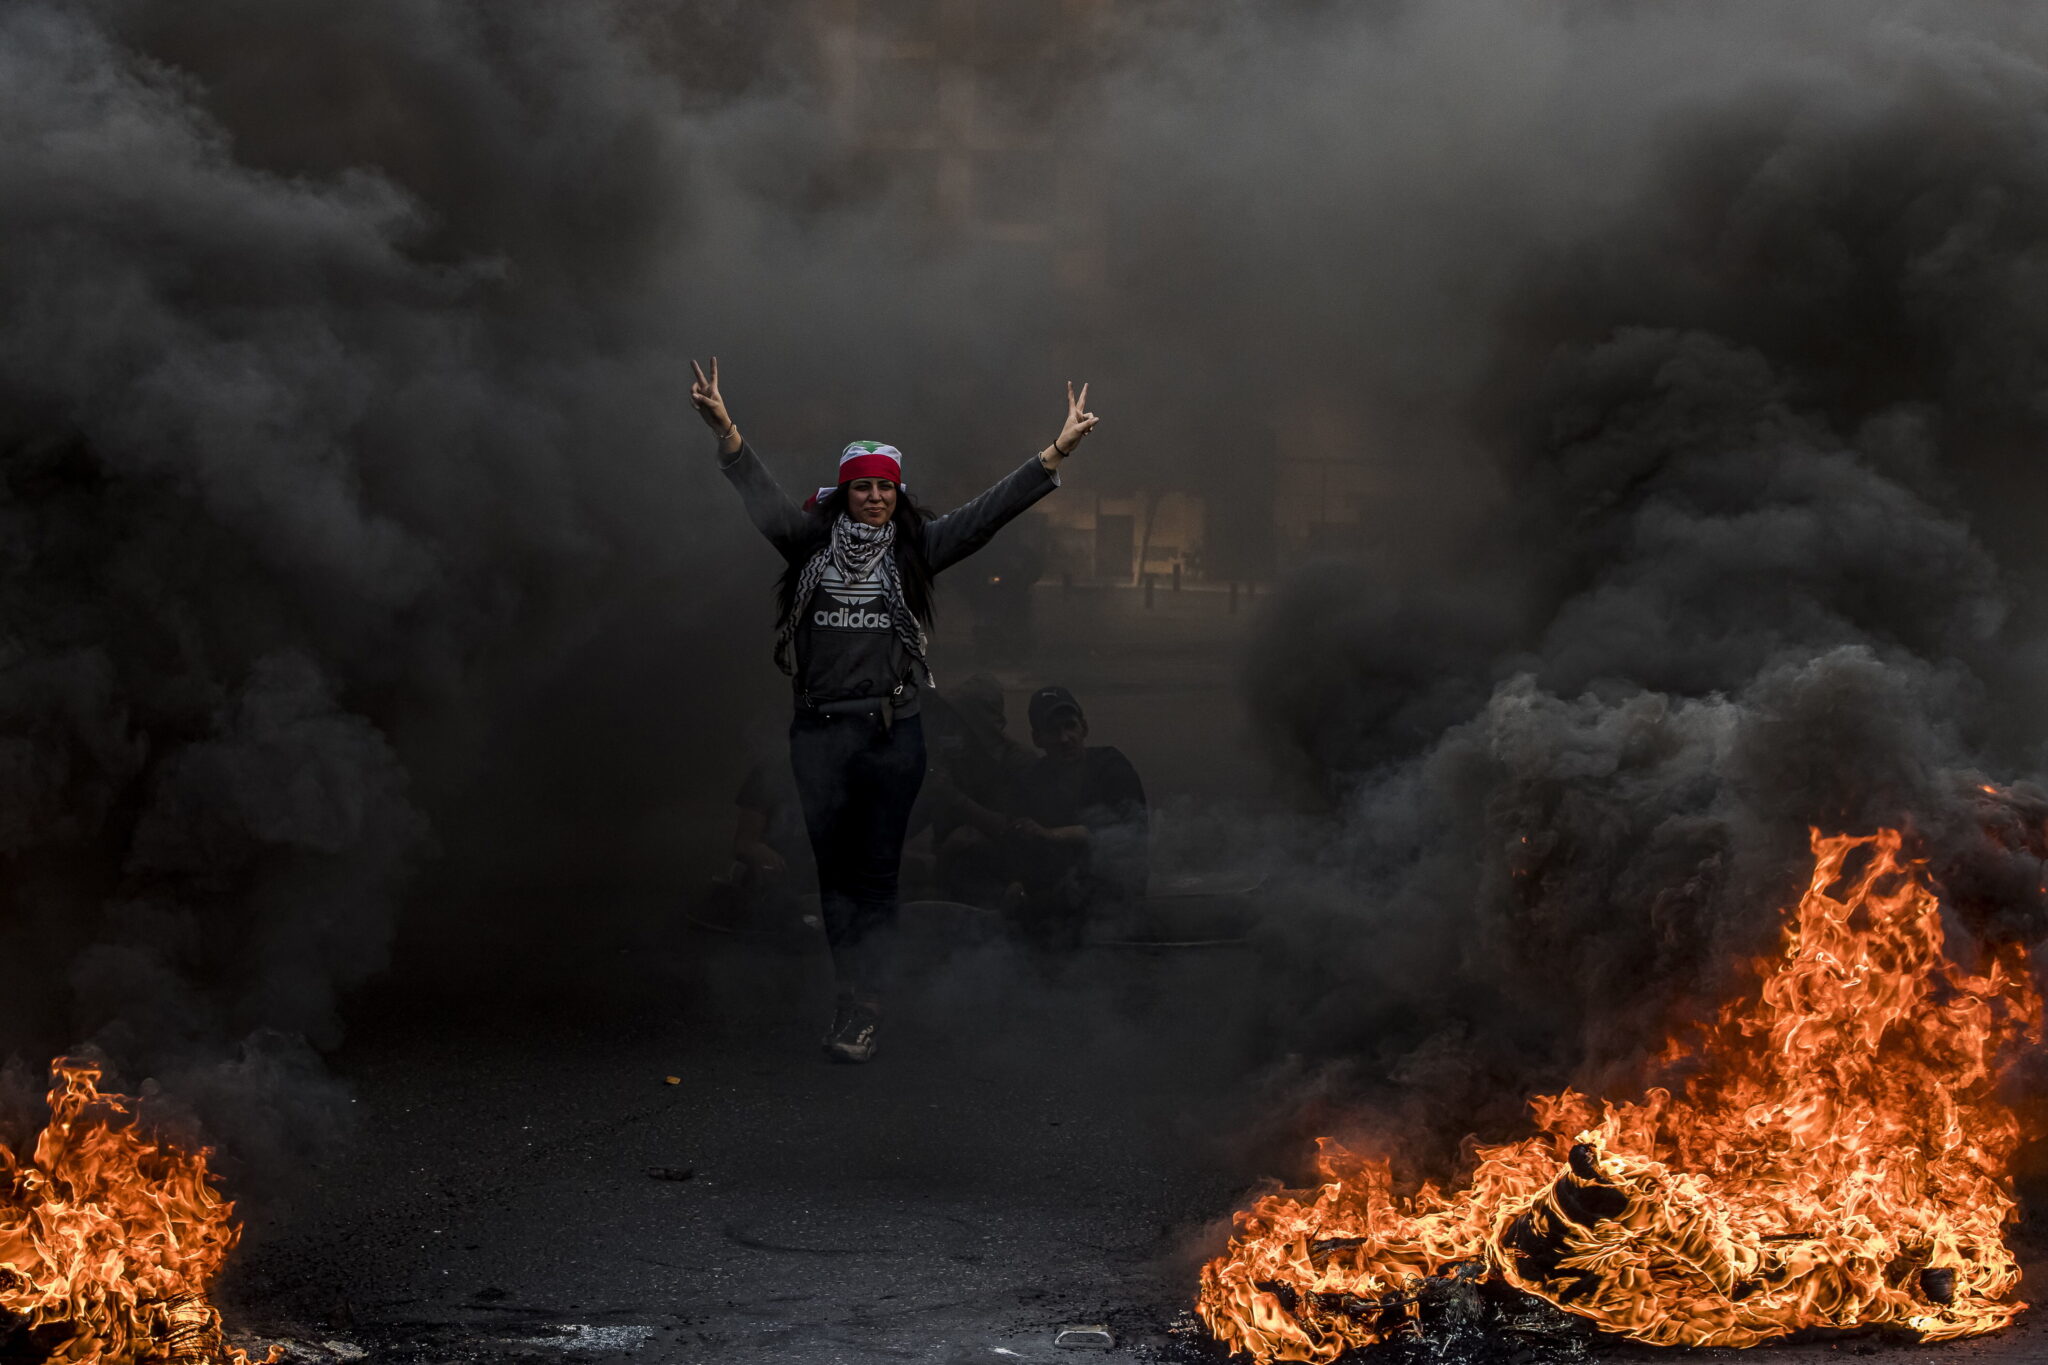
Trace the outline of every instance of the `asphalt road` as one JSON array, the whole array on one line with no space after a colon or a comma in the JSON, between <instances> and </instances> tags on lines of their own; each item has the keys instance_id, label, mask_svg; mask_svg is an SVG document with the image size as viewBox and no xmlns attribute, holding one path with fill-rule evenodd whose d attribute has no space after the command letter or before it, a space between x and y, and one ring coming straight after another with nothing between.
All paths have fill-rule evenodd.
<instances>
[{"instance_id":1,"label":"asphalt road","mask_svg":"<svg viewBox=\"0 0 2048 1365\"><path fill-rule=\"evenodd\" d=\"M538 953L402 951L396 977L353 1008L350 1041L332 1064L355 1097L356 1128L290 1195L251 1206L245 1239L216 1297L246 1344L289 1341L294 1358L315 1362L929 1362L933 1364L1214 1359L1186 1329L1195 1273L1263 1163L1235 1145L1274 1050L1260 1028L1257 956L1245 949L1091 950L1065 965L1038 962L996 945L933 956L896 1001L872 1065L834 1068L816 1048L831 996L822 954L687 930L676 889L720 853L732 773L706 775L678 862L662 844L646 858L647 904L586 914L554 889L519 921L558 926ZM1030 687L1062 680L1087 700L1098 735L1134 756L1158 799L1244 797L1259 778L1229 662L1246 619L1195 593L1146 610L1132 594L1076 600L1031 669L995 668L1018 711ZM1842 1358L1990 1365L2048 1360L2048 1331L2025 1319L2001 1337L1929 1348L1859 1338L1744 1353L1608 1350L1602 1359L1802 1365ZM1107 1355L1054 1349L1061 1325L1107 1322L1120 1345Z\"/></svg>"},{"instance_id":2,"label":"asphalt road","mask_svg":"<svg viewBox=\"0 0 2048 1365\"><path fill-rule=\"evenodd\" d=\"M511 1004L475 997L379 1008L338 1062L360 1110L359 1131L271 1221L253 1219L219 1301L248 1344L282 1340L309 1361L817 1362L1196 1361L1216 1358L1186 1331L1195 1268L1245 1189L1243 1156L1227 1144L1261 1055L1242 951L1095 951L1056 970L996 947L931 965L893 1011L878 1060L863 1069L829 1065L815 1049L829 995L821 957L708 938L668 955L619 955L616 992ZM1801 1365L1840 1358L1985 1364L2048 1360L2048 1333L2027 1320L1999 1338L1930 1348L1859 1339L1753 1352L1677 1352L1685 1360ZM1108 1323L1120 1342L1108 1355L1054 1349L1056 1330L1075 1323ZM1616 1362L1670 1359L1671 1352L1603 1351Z\"/></svg>"},{"instance_id":3,"label":"asphalt road","mask_svg":"<svg viewBox=\"0 0 2048 1365\"><path fill-rule=\"evenodd\" d=\"M1230 1008L1237 951L1097 952L1053 970L1000 948L974 950L930 971L894 1007L877 1061L860 1069L825 1063L816 1044L830 996L821 958L724 941L663 965L670 983L578 1004L387 1010L338 1059L360 1109L359 1132L267 1226L253 1220L220 1301L244 1331L310 1344L297 1353L413 1362L575 1356L640 1361L986 1361L1047 1358L1061 1324L1110 1321L1129 1342L1161 1342L1189 1295L1197 1239L1239 1193L1217 1141L1251 1058L1247 1025Z\"/></svg>"}]
</instances>

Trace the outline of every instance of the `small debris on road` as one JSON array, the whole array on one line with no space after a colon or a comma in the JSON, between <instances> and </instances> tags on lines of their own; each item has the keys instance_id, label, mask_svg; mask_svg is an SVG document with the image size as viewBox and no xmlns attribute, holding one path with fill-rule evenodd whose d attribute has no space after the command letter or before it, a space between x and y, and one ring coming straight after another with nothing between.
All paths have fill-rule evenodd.
<instances>
[{"instance_id":1,"label":"small debris on road","mask_svg":"<svg viewBox=\"0 0 2048 1365\"><path fill-rule=\"evenodd\" d=\"M649 1178L665 1181L684 1181L692 1179L696 1175L693 1167L654 1166L646 1168L646 1173Z\"/></svg>"},{"instance_id":2,"label":"small debris on road","mask_svg":"<svg viewBox=\"0 0 2048 1365\"><path fill-rule=\"evenodd\" d=\"M1109 1350L1114 1348L1115 1340L1114 1335L1106 1324L1070 1324L1060 1328L1056 1333L1053 1344L1056 1348L1090 1350Z\"/></svg>"}]
</instances>

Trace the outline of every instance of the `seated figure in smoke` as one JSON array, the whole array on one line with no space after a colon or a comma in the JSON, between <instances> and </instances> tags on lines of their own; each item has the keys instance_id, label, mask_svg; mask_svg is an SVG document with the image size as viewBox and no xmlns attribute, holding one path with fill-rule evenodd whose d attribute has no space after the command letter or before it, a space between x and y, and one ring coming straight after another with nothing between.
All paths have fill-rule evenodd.
<instances>
[{"instance_id":1,"label":"seated figure in smoke","mask_svg":"<svg viewBox=\"0 0 2048 1365\"><path fill-rule=\"evenodd\" d=\"M796 706L790 729L791 757L818 872L822 914L838 980L838 1005L825 1050L835 1061L864 1062L872 1058L890 966L889 935L898 911L898 879L911 808L926 771L920 708L921 692L934 686L925 653L934 575L978 550L1002 527L1059 485L1056 470L1098 421L1070 384L1065 422L1057 439L981 495L949 513L931 517L903 487L901 452L881 442L855 441L840 456L837 486L822 488L801 509L786 496L743 439L721 395L715 356L708 373L693 361L692 403L716 435L722 471L734 483L753 522L785 558L775 659L793 678Z\"/></svg>"},{"instance_id":2,"label":"seated figure in smoke","mask_svg":"<svg viewBox=\"0 0 2048 1365\"><path fill-rule=\"evenodd\" d=\"M1001 903L1010 880L1007 836L1017 808L1019 783L1034 761L1025 747L1009 737L1002 689L995 679L978 673L930 700L930 742L934 760L920 802L928 808L935 873L940 894L949 900L987 907Z\"/></svg>"}]
</instances>

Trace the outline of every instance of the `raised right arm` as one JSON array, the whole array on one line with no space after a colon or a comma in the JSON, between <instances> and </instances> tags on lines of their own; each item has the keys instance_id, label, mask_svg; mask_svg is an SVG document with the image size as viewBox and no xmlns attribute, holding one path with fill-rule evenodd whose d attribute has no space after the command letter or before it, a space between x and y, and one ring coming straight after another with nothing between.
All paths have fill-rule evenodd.
<instances>
[{"instance_id":1,"label":"raised right arm","mask_svg":"<svg viewBox=\"0 0 2048 1365\"><path fill-rule=\"evenodd\" d=\"M719 387L718 357L712 356L709 374L693 360L692 403L717 438L721 471L734 484L753 523L787 559L798 553L806 530L804 514L787 497L745 441L729 414Z\"/></svg>"},{"instance_id":2,"label":"raised right arm","mask_svg":"<svg viewBox=\"0 0 2048 1365\"><path fill-rule=\"evenodd\" d=\"M789 499L749 446L743 441L730 459L721 459L720 468L738 491L749 516L757 528L786 558L797 552L804 538L807 520L804 513Z\"/></svg>"}]
</instances>

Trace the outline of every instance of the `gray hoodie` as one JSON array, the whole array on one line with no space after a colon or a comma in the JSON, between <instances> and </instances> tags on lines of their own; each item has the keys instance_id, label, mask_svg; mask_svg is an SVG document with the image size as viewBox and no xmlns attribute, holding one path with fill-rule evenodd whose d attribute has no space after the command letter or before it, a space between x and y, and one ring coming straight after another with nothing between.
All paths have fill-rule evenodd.
<instances>
[{"instance_id":1,"label":"gray hoodie","mask_svg":"<svg viewBox=\"0 0 2048 1365\"><path fill-rule=\"evenodd\" d=\"M909 678L909 657L895 633L886 598L874 580L845 583L829 565L823 582L802 608L795 639L796 696L816 702L886 694L903 684L895 709L898 716L914 715L920 707L918 681ZM923 529L925 554L935 575L981 548L1003 526L1059 485L1035 455L973 500L927 522ZM746 443L721 469L740 493L750 518L789 563L804 559L822 545L816 520L791 501Z\"/></svg>"}]
</instances>

